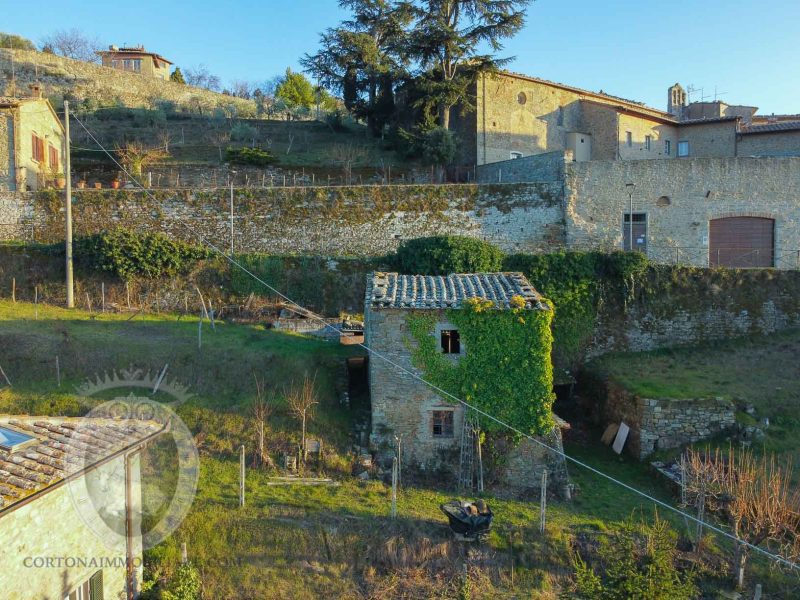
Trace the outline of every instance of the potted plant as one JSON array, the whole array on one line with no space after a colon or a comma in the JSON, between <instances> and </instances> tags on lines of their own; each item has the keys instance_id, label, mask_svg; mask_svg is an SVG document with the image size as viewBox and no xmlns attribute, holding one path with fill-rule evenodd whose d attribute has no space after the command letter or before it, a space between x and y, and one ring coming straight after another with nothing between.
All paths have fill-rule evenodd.
<instances>
[{"instance_id":1,"label":"potted plant","mask_svg":"<svg viewBox=\"0 0 800 600\"><path fill-rule=\"evenodd\" d=\"M66 179L64 174L62 173L57 173L55 176L55 182L56 186L58 189L62 189L65 187L66 183Z\"/></svg>"},{"instance_id":2,"label":"potted plant","mask_svg":"<svg viewBox=\"0 0 800 600\"><path fill-rule=\"evenodd\" d=\"M77 182L77 187L80 189L85 189L87 184L86 180L84 179L82 179Z\"/></svg>"},{"instance_id":3,"label":"potted plant","mask_svg":"<svg viewBox=\"0 0 800 600\"><path fill-rule=\"evenodd\" d=\"M102 183L98 181L94 183L94 188L97 189L102 189Z\"/></svg>"},{"instance_id":4,"label":"potted plant","mask_svg":"<svg viewBox=\"0 0 800 600\"><path fill-rule=\"evenodd\" d=\"M111 183L112 190L113 189L119 189L120 185L120 182L118 178L115 178Z\"/></svg>"}]
</instances>

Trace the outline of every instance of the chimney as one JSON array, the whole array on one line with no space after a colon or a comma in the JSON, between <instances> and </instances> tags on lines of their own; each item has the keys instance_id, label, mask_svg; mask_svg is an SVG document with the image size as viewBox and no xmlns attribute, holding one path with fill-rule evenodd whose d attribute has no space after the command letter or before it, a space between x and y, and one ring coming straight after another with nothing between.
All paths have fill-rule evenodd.
<instances>
[{"instance_id":1,"label":"chimney","mask_svg":"<svg viewBox=\"0 0 800 600\"><path fill-rule=\"evenodd\" d=\"M36 83L34 83L29 85L29 87L31 91L31 97L41 99L42 97L42 90L40 84Z\"/></svg>"}]
</instances>

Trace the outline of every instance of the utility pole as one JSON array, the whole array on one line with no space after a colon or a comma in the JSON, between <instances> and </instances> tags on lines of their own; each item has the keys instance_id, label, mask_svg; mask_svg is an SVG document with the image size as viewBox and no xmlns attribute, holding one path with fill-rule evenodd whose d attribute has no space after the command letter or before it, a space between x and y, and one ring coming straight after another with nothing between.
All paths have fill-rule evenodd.
<instances>
[{"instance_id":1,"label":"utility pole","mask_svg":"<svg viewBox=\"0 0 800 600\"><path fill-rule=\"evenodd\" d=\"M65 162L64 166L65 170L65 208L66 230L65 242L66 246L66 300L67 308L74 308L73 252L72 213L71 159L70 136L69 103L65 99L64 103L65 117Z\"/></svg>"},{"instance_id":2,"label":"utility pole","mask_svg":"<svg viewBox=\"0 0 800 600\"><path fill-rule=\"evenodd\" d=\"M629 221L629 251L633 252L634 250L633 218L633 202L632 198L635 187L635 183L627 183L626 186L629 196L629 211L628 215Z\"/></svg>"}]
</instances>

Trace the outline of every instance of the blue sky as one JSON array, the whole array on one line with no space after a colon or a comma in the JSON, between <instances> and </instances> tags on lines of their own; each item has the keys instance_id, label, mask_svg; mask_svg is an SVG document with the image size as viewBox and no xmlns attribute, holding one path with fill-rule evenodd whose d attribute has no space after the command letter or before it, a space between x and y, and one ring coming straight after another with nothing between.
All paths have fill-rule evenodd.
<instances>
[{"instance_id":1,"label":"blue sky","mask_svg":"<svg viewBox=\"0 0 800 600\"><path fill-rule=\"evenodd\" d=\"M507 43L502 55L517 57L510 69L596 91L604 91L665 109L667 87L678 81L686 87L691 83L713 99L715 85L722 101L760 106L760 113L800 113L800 79L797 68L800 34L800 3L795 0L602 0L538 0L530 6L527 29ZM319 32L344 17L335 0L255 1L221 0L137 0L134 4L92 0L35 3L0 0L0 30L17 33L37 41L57 28L77 27L109 44L143 44L185 68L204 63L225 82L234 79L266 80L283 72L288 65L296 69L299 56L316 48Z\"/></svg>"}]
</instances>

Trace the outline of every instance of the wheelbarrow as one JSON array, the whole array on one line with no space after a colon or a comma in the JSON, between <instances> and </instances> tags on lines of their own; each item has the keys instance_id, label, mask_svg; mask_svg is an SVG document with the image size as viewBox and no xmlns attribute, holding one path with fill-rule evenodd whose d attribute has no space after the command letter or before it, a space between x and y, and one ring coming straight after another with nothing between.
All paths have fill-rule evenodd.
<instances>
[{"instance_id":1,"label":"wheelbarrow","mask_svg":"<svg viewBox=\"0 0 800 600\"><path fill-rule=\"evenodd\" d=\"M472 542L485 540L491 528L493 517L493 513L487 504L480 499L474 503L458 500L453 500L440 505L440 510L447 516L450 528L458 540Z\"/></svg>"}]
</instances>

